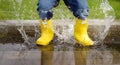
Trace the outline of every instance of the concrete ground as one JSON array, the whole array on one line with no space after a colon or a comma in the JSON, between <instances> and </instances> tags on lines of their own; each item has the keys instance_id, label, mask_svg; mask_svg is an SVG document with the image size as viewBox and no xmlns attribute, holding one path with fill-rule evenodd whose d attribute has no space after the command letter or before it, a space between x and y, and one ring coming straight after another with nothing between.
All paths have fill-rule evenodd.
<instances>
[{"instance_id":1,"label":"concrete ground","mask_svg":"<svg viewBox=\"0 0 120 65\"><path fill-rule=\"evenodd\" d=\"M20 33L17 29L22 27L21 26L19 22L23 23L24 29L25 30L27 35L35 38L34 34L39 31L39 24L38 20L19 20L21 21L15 20L5 20L0 22L0 65L120 65L120 50L119 46L120 42L120 22L113 22L108 34L104 41L104 43L111 43L116 45L117 43L117 46L113 47L113 46L109 48L104 47L92 48L75 48L74 50L76 51L49 51L52 49L57 47L58 49L59 47L59 45L55 47L56 46L50 46L49 48L49 45L45 47L38 47L35 49L28 50L24 50L20 51L21 45L20 43L24 42L24 40ZM99 20L90 20L89 29L88 31L91 38L94 39L94 35L97 35L97 33L99 29L99 27L101 28L105 26L105 25L106 24ZM62 32L63 29L72 29L69 27L72 27L74 23L72 20L63 20L61 21L66 21L66 23L60 21L62 20L55 20L54 23L56 28L54 29L58 31L58 32ZM64 45L61 49L65 47ZM100 22L99 24L97 23ZM74 48L70 48L72 49Z\"/></svg>"},{"instance_id":2,"label":"concrete ground","mask_svg":"<svg viewBox=\"0 0 120 65\"><path fill-rule=\"evenodd\" d=\"M34 37L34 34L37 33L39 34L39 21L37 20L4 20L2 21L1 19L0 24L0 42L5 42L9 43L9 40L12 42L16 41L19 42L23 41L23 37L22 39L20 32L19 33L18 28L21 28L21 23L22 23L24 27L23 28L28 36ZM110 43L119 44L120 42L120 22L116 21L115 21L113 22L112 23L110 29L109 31L108 29L108 34L104 41L104 43ZM106 22L102 20L90 20L89 22L89 26L88 33L93 40L97 40L95 39L101 36L98 36L98 34L100 30L103 31L103 29L106 27L104 26L108 23L104 23ZM54 20L55 31L57 31L59 33L63 32L68 33L69 33L68 31L63 31L64 29L69 30L71 30L72 28L72 31L70 31L70 36L71 35L73 35L73 28L74 21L72 20ZM65 35L67 34L62 34ZM103 33L102 31L101 33Z\"/></svg>"},{"instance_id":3,"label":"concrete ground","mask_svg":"<svg viewBox=\"0 0 120 65\"><path fill-rule=\"evenodd\" d=\"M120 65L120 52L116 51L107 51L103 50L101 51L96 49L86 50L80 49L82 50L76 51L72 52L74 51L42 51L44 52L37 51L33 50L35 51L24 51L21 53L18 51L0 51L0 65L82 65L80 64L85 65L108 65L106 64L113 65Z\"/></svg>"}]
</instances>

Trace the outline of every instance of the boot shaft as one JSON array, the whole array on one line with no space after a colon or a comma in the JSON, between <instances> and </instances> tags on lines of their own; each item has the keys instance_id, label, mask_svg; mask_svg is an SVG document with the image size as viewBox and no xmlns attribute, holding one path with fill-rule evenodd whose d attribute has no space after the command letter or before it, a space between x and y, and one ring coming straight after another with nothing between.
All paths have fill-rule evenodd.
<instances>
[{"instance_id":1,"label":"boot shaft","mask_svg":"<svg viewBox=\"0 0 120 65\"><path fill-rule=\"evenodd\" d=\"M86 20L76 19L76 22L74 26L74 33L79 33L84 34L82 33L87 33L88 25L88 20Z\"/></svg>"}]
</instances>

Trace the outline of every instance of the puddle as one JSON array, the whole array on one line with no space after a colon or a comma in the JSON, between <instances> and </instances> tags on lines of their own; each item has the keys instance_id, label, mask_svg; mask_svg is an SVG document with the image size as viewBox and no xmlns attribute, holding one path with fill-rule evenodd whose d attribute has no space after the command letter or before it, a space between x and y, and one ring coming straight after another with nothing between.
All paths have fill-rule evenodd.
<instances>
[{"instance_id":1,"label":"puddle","mask_svg":"<svg viewBox=\"0 0 120 65\"><path fill-rule=\"evenodd\" d=\"M20 47L21 43L8 43L6 44L0 44L0 65L30 65L60 65L90 65L120 65L120 49L119 45L106 45L102 46L88 47L82 47L78 45L73 46L68 43L59 45L56 45L56 43L51 43L50 45L46 46L36 46L36 48L32 49L27 49L27 48L22 51L20 50L21 46Z\"/></svg>"}]
</instances>

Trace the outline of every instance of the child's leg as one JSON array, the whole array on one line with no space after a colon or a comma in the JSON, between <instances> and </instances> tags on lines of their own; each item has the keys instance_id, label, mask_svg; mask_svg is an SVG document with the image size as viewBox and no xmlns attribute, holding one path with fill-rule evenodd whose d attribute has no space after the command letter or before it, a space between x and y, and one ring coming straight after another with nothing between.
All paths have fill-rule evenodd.
<instances>
[{"instance_id":1,"label":"child's leg","mask_svg":"<svg viewBox=\"0 0 120 65\"><path fill-rule=\"evenodd\" d=\"M48 45L53 38L54 37L53 26L52 19L51 19L53 16L52 8L56 6L57 6L57 5L59 2L59 0L39 0L38 5L38 9L37 9L39 13L39 15L42 20L40 21L41 35L41 37L35 42L39 45Z\"/></svg>"},{"instance_id":2,"label":"child's leg","mask_svg":"<svg viewBox=\"0 0 120 65\"><path fill-rule=\"evenodd\" d=\"M85 20L87 17L89 13L89 8L86 0L64 0L64 1L67 6L72 12L75 17L81 19Z\"/></svg>"},{"instance_id":3,"label":"child's leg","mask_svg":"<svg viewBox=\"0 0 120 65\"><path fill-rule=\"evenodd\" d=\"M75 38L78 42L79 43L83 45L84 46L86 46L93 45L93 41L89 38L87 31L88 27L88 23L87 19L89 12L89 8L87 2L87 0L64 0L65 3L68 7L73 13L73 15L77 18L76 23L74 27L74 36Z\"/></svg>"}]
</instances>

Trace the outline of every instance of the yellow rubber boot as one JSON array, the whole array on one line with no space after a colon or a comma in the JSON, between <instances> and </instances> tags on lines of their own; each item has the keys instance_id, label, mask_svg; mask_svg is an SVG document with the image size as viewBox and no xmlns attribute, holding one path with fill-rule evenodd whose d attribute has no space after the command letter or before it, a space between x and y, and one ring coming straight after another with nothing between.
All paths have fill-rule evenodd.
<instances>
[{"instance_id":1,"label":"yellow rubber boot","mask_svg":"<svg viewBox=\"0 0 120 65\"><path fill-rule=\"evenodd\" d=\"M41 35L41 37L36 41L37 45L44 45L44 46L49 44L53 38L54 37L53 26L52 19L44 21L42 21L44 20L40 21Z\"/></svg>"},{"instance_id":2,"label":"yellow rubber boot","mask_svg":"<svg viewBox=\"0 0 120 65\"><path fill-rule=\"evenodd\" d=\"M83 45L84 46L90 46L94 44L94 43L89 37L87 32L88 26L88 21L86 20L77 19L75 24L74 27L74 36L75 38L78 42L79 43Z\"/></svg>"}]
</instances>

